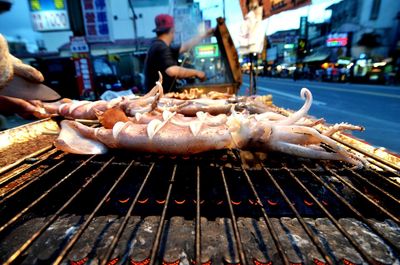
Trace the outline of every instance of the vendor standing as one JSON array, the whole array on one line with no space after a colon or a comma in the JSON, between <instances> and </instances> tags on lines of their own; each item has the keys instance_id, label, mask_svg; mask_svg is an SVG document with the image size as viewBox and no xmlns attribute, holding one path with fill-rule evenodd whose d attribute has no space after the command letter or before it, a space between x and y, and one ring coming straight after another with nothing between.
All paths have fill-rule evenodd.
<instances>
[{"instance_id":1,"label":"vendor standing","mask_svg":"<svg viewBox=\"0 0 400 265\"><path fill-rule=\"evenodd\" d=\"M175 34L174 21L173 17L167 14L161 14L155 17L156 28L152 31L156 32L157 37L149 49L146 58L144 67L145 83L145 88L147 92L154 87L159 78L158 71L163 75L163 86L166 92L175 91L176 89L176 79L193 78L197 78L203 82L206 78L205 72L194 69L185 68L178 65L178 60L179 54L183 53L189 50L203 39L212 35L213 30L208 31L195 37L182 45L171 45Z\"/></svg>"}]
</instances>

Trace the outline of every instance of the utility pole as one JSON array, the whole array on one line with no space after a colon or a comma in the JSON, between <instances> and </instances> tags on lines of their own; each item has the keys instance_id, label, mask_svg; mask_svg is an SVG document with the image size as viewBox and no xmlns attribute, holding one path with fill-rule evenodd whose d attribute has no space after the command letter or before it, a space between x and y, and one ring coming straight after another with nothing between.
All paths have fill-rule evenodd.
<instances>
[{"instance_id":1,"label":"utility pole","mask_svg":"<svg viewBox=\"0 0 400 265\"><path fill-rule=\"evenodd\" d=\"M133 25L134 31L135 47L135 51L137 52L139 48L138 44L137 33L137 26L136 21L137 17L134 10L133 4L133 0L128 0L129 5L133 15Z\"/></svg>"},{"instance_id":2,"label":"utility pole","mask_svg":"<svg viewBox=\"0 0 400 265\"><path fill-rule=\"evenodd\" d=\"M223 18L226 19L225 12L225 0L223 0Z\"/></svg>"}]
</instances>

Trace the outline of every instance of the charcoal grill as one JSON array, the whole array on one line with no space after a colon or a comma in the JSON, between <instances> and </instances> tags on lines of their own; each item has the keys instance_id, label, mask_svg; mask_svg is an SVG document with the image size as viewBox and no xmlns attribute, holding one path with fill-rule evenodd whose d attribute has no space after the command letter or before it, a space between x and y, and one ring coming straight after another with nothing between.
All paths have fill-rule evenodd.
<instances>
[{"instance_id":1,"label":"charcoal grill","mask_svg":"<svg viewBox=\"0 0 400 265\"><path fill-rule=\"evenodd\" d=\"M398 157L386 154L364 152L370 164L362 170L341 162L302 159L277 153L265 154L228 150L183 157L114 151L106 155L80 156L64 153L52 148L51 139L41 139L45 146L39 146L24 157L0 169L0 262L5 264L235 264L395 264L399 262L400 237L399 216L400 193ZM50 119L0 133L0 138L21 136L21 131L26 133L24 140L32 143L53 126ZM357 148L344 134L335 137L339 144L347 144L353 153L365 150L362 142ZM3 157L18 147L21 141L10 141L9 146L1 148Z\"/></svg>"}]
</instances>

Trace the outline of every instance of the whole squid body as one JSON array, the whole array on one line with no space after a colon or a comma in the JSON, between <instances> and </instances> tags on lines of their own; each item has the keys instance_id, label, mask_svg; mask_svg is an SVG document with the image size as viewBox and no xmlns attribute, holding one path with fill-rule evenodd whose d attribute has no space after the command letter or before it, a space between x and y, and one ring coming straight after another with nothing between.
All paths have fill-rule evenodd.
<instances>
[{"instance_id":1,"label":"whole squid body","mask_svg":"<svg viewBox=\"0 0 400 265\"><path fill-rule=\"evenodd\" d=\"M64 99L57 102L47 103L42 103L39 113L48 114L48 116L53 116L57 115L72 119L78 119L97 120L96 111L105 111L114 107L117 106L124 110L127 115L133 116L137 113L143 113L153 111L157 105L158 99L162 94L162 89L161 84L157 84L149 93L142 97L119 97L108 101L102 100L94 101L76 100Z\"/></svg>"},{"instance_id":2,"label":"whole squid body","mask_svg":"<svg viewBox=\"0 0 400 265\"><path fill-rule=\"evenodd\" d=\"M61 122L62 129L58 138L55 142L57 148L67 152L81 154L97 154L106 153L109 148L120 148L134 151L176 155L189 155L214 150L234 148L264 151L277 151L298 156L317 159L341 160L357 165L362 165L364 161L340 147L329 136L338 130L351 129L361 130L361 127L344 124L335 125L325 133L321 133L307 125L295 125L307 114L312 102L312 95L309 90L302 88L301 95L307 99L302 108L288 117L277 117L273 114L273 120L266 114L251 115L234 112L229 116L222 114L215 116L202 112L198 112L195 117L185 117L174 112L166 111L147 123L140 123L140 116L133 119L119 119L108 129L103 127L97 128L88 127L77 122L65 120ZM327 145L335 152L329 152L318 145L322 143Z\"/></svg>"},{"instance_id":3,"label":"whole squid body","mask_svg":"<svg viewBox=\"0 0 400 265\"><path fill-rule=\"evenodd\" d=\"M246 109L253 112L259 113L271 110L268 107L258 102L252 98L244 98L232 100L226 99L222 99L202 98L187 100L178 99L163 97L162 77L159 72L159 78L152 90L142 97L119 97L109 101L102 100L96 101L83 101L64 99L57 102L48 103L44 103L36 109L35 113L40 113L41 116L55 116L57 115L72 119L78 119L97 120L96 112L100 111L103 112L112 108L117 107L124 111L127 116L133 117L138 113L147 113L156 110L165 110L180 113L186 116L196 116L196 113L200 111L209 113L213 115L224 114L230 113L232 106L242 109Z\"/></svg>"}]
</instances>

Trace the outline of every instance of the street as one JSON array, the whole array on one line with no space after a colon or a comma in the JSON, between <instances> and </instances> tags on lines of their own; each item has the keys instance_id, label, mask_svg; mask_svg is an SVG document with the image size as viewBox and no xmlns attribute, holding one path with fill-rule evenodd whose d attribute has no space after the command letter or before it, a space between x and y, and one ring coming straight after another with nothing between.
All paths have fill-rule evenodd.
<instances>
[{"instance_id":1,"label":"street","mask_svg":"<svg viewBox=\"0 0 400 265\"><path fill-rule=\"evenodd\" d=\"M400 153L400 141L399 137L400 125L400 87L392 86L361 84L339 83L332 83L302 80L295 81L288 79L257 77L257 94L273 94L273 104L288 109L296 110L301 107L304 101L299 94L302 87L309 88L313 95L313 103L311 108L309 114L317 118L324 118L330 124L342 122L347 122L356 125L360 125L365 127L365 132L352 132L355 136L366 141L376 147L384 147L393 152ZM243 94L250 84L249 75L243 75L243 83L239 93Z\"/></svg>"}]
</instances>

